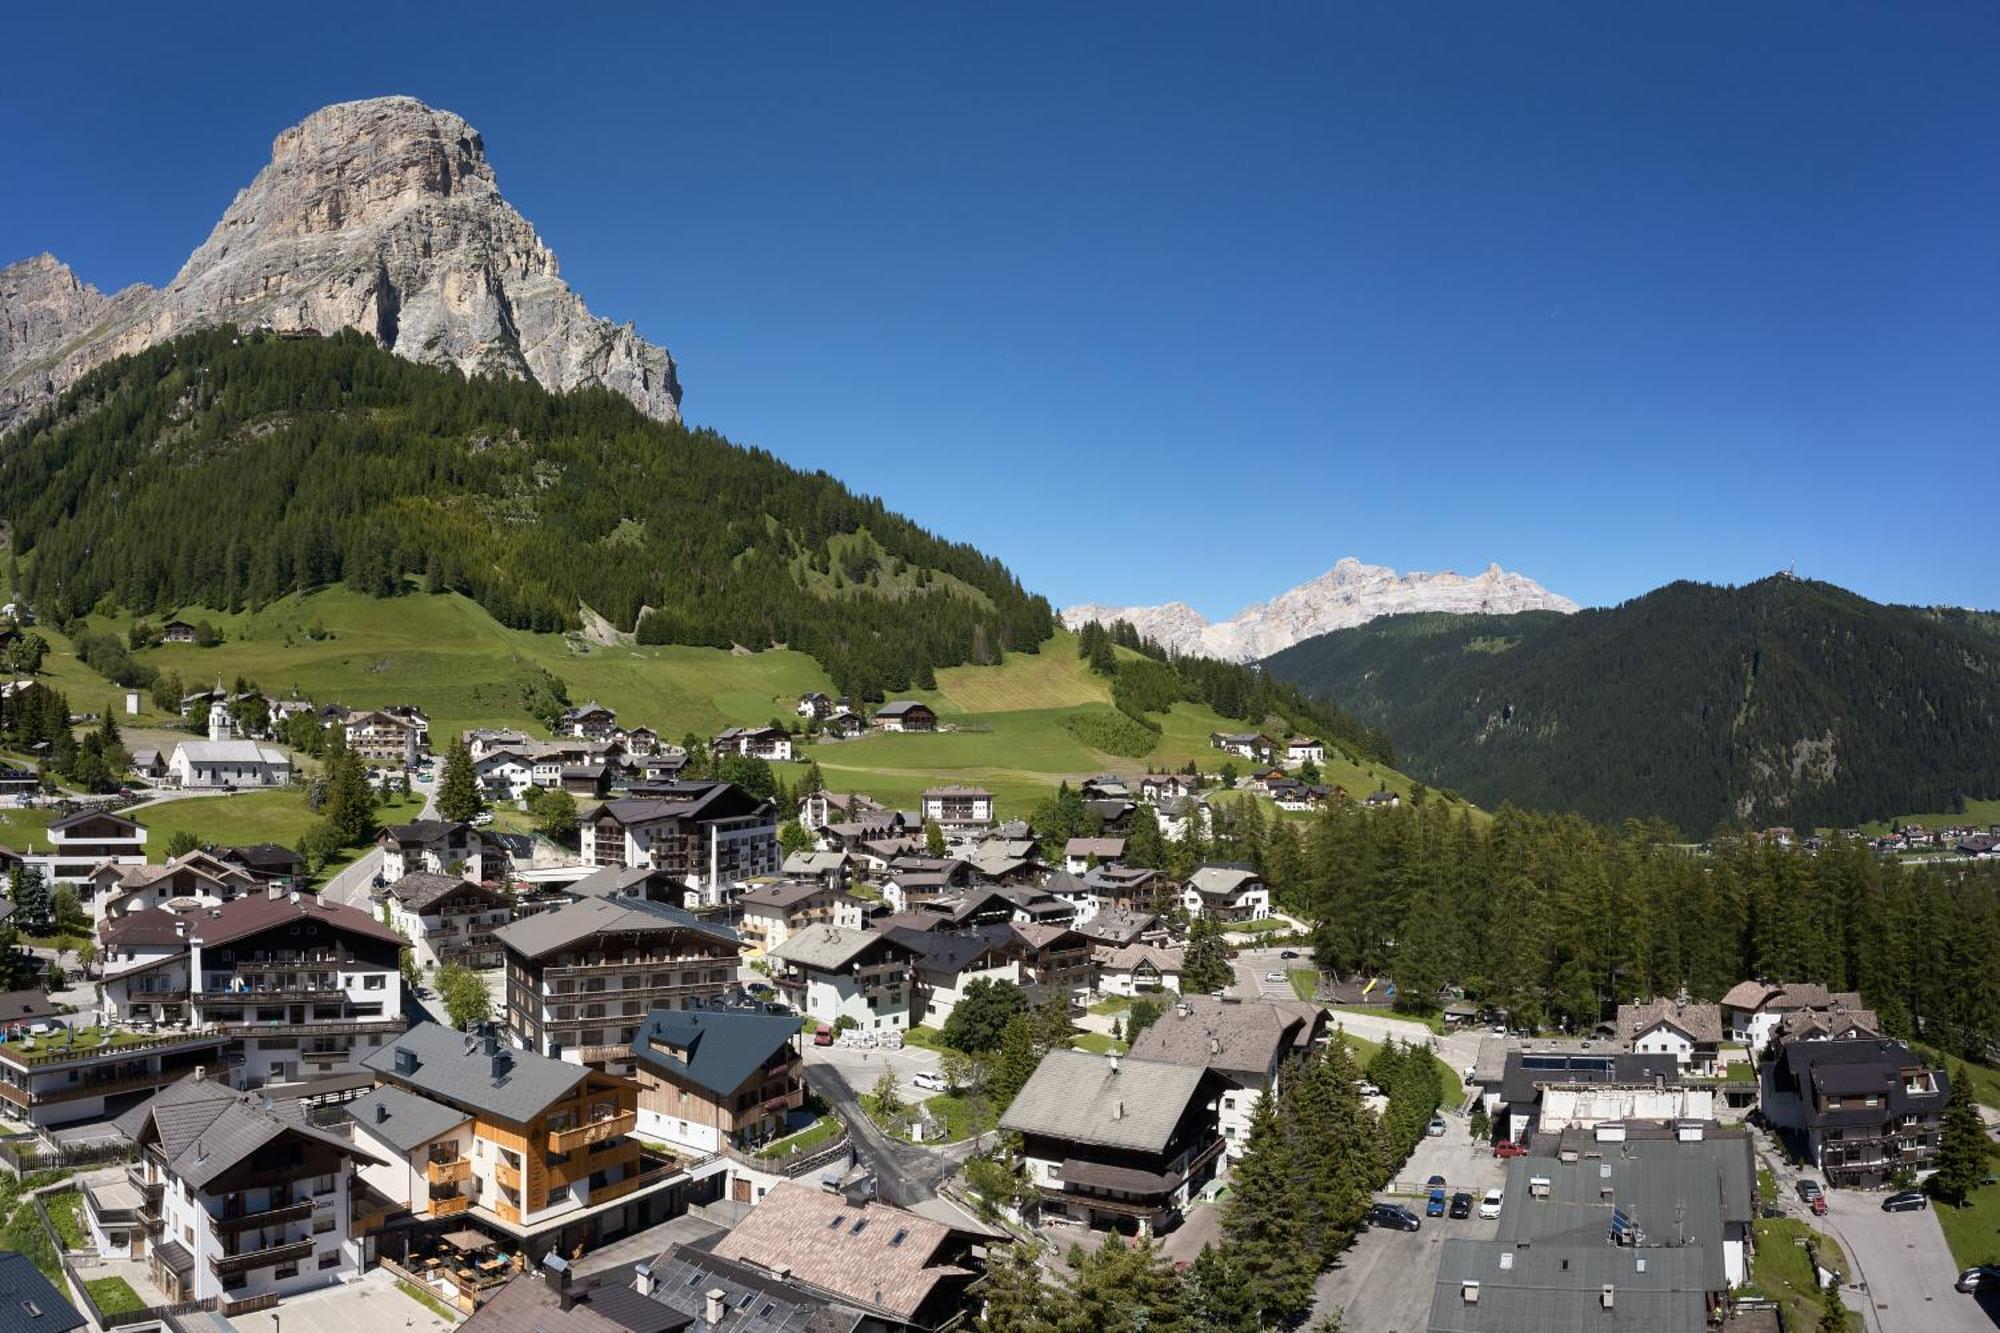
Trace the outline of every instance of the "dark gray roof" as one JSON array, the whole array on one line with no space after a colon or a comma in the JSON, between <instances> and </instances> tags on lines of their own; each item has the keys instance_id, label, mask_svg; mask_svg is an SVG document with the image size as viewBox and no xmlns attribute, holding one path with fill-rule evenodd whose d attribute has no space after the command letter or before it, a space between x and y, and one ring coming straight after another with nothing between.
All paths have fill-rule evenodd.
<instances>
[{"instance_id":1,"label":"dark gray roof","mask_svg":"<svg viewBox=\"0 0 2000 1333\"><path fill-rule=\"evenodd\" d=\"M799 1020L793 1016L729 1009L655 1009L639 1029L632 1048L637 1063L688 1080L709 1091L725 1097L735 1092L799 1032ZM685 1052L684 1057L674 1055L669 1046Z\"/></svg>"},{"instance_id":2,"label":"dark gray roof","mask_svg":"<svg viewBox=\"0 0 2000 1333\"><path fill-rule=\"evenodd\" d=\"M698 919L682 909L651 901L620 896L616 897L586 897L551 912L538 913L499 928L493 933L508 947L529 957L539 957L604 933L689 930L734 944L739 938L733 929Z\"/></svg>"},{"instance_id":3,"label":"dark gray roof","mask_svg":"<svg viewBox=\"0 0 2000 1333\"><path fill-rule=\"evenodd\" d=\"M419 912L452 893L467 888L478 890L480 886L459 876L434 874L427 872L416 872L406 875L388 887L388 892L413 911Z\"/></svg>"},{"instance_id":4,"label":"dark gray roof","mask_svg":"<svg viewBox=\"0 0 2000 1333\"><path fill-rule=\"evenodd\" d=\"M693 1319L690 1328L709 1333L706 1317L706 1293L721 1289L729 1314L723 1326L748 1333L851 1333L864 1319L862 1312L807 1291L758 1268L686 1245L672 1245L646 1266L656 1284L652 1300Z\"/></svg>"},{"instance_id":5,"label":"dark gray roof","mask_svg":"<svg viewBox=\"0 0 2000 1333\"><path fill-rule=\"evenodd\" d=\"M917 964L921 969L952 975L960 973L974 960L992 950L1007 950L1014 946L1017 938L1006 924L992 924L961 930L923 932L899 927L882 932L888 937L918 954Z\"/></svg>"},{"instance_id":6,"label":"dark gray roof","mask_svg":"<svg viewBox=\"0 0 2000 1333\"><path fill-rule=\"evenodd\" d=\"M410 1151L465 1123L470 1117L464 1112L394 1086L381 1086L359 1099L345 1104L346 1113L374 1136L405 1152Z\"/></svg>"},{"instance_id":7,"label":"dark gray roof","mask_svg":"<svg viewBox=\"0 0 2000 1333\"><path fill-rule=\"evenodd\" d=\"M570 1091L591 1072L584 1066L501 1045L501 1050L510 1060L496 1076L493 1057L486 1054L480 1042L437 1023L426 1023L412 1028L362 1061L364 1067L425 1094L517 1123L529 1122ZM397 1069L399 1051L414 1054L417 1068L406 1073Z\"/></svg>"},{"instance_id":8,"label":"dark gray roof","mask_svg":"<svg viewBox=\"0 0 2000 1333\"><path fill-rule=\"evenodd\" d=\"M150 1122L171 1173L188 1184L199 1189L243 1160L260 1147L284 1135L295 1134L316 1141L345 1155L372 1159L351 1144L304 1122L297 1101L275 1103L267 1108L259 1094L240 1092L218 1083L191 1076L170 1085L112 1123L127 1138L139 1142Z\"/></svg>"},{"instance_id":9,"label":"dark gray roof","mask_svg":"<svg viewBox=\"0 0 2000 1333\"><path fill-rule=\"evenodd\" d=\"M1496 1239L1503 1244L1602 1246L1610 1244L1615 1211L1637 1230L1639 1249L1697 1247L1704 1252L1700 1276L1705 1290L1719 1292L1728 1288L1723 1249L1724 1232L1722 1167L1707 1143L1659 1144L1656 1151L1621 1153L1623 1145L1605 1144L1605 1155L1565 1162L1539 1158L1516 1158L1508 1163L1506 1201ZM1535 1197L1530 1184L1535 1178L1549 1181L1547 1196Z\"/></svg>"},{"instance_id":10,"label":"dark gray roof","mask_svg":"<svg viewBox=\"0 0 2000 1333\"><path fill-rule=\"evenodd\" d=\"M26 1255L18 1252L0 1252L0 1333L57 1333L86 1326L88 1321L49 1281Z\"/></svg>"},{"instance_id":11,"label":"dark gray roof","mask_svg":"<svg viewBox=\"0 0 2000 1333\"><path fill-rule=\"evenodd\" d=\"M1428 1326L1432 1333L1700 1333L1706 1326L1705 1257L1699 1249L1632 1249L1601 1243L1574 1246L1538 1245L1516 1249L1502 1242L1451 1238L1444 1243ZM1601 1290L1606 1285L1613 1287L1614 1305L1609 1312L1601 1307ZM1478 1282L1476 1303L1465 1300L1465 1283Z\"/></svg>"},{"instance_id":12,"label":"dark gray roof","mask_svg":"<svg viewBox=\"0 0 2000 1333\"><path fill-rule=\"evenodd\" d=\"M1645 1055L1610 1049L1599 1051L1507 1051L1501 1094L1503 1102L1520 1106L1536 1101L1540 1085L1648 1084L1661 1079L1666 1086L1679 1086L1680 1078L1677 1062L1672 1055L1659 1054Z\"/></svg>"}]
</instances>

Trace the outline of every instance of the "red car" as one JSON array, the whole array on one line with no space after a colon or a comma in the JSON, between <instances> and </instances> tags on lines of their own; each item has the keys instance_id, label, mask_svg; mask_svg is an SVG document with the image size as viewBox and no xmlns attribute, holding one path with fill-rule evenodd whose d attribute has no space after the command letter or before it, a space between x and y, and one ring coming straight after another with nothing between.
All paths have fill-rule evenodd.
<instances>
[{"instance_id":1,"label":"red car","mask_svg":"<svg viewBox=\"0 0 2000 1333\"><path fill-rule=\"evenodd\" d=\"M1516 1141L1504 1140L1494 1146L1494 1157L1502 1159L1520 1157L1528 1155L1529 1149L1527 1145Z\"/></svg>"},{"instance_id":2,"label":"red car","mask_svg":"<svg viewBox=\"0 0 2000 1333\"><path fill-rule=\"evenodd\" d=\"M834 1044L834 1034L831 1028L823 1027L815 1032L813 1040L816 1046L830 1046Z\"/></svg>"}]
</instances>

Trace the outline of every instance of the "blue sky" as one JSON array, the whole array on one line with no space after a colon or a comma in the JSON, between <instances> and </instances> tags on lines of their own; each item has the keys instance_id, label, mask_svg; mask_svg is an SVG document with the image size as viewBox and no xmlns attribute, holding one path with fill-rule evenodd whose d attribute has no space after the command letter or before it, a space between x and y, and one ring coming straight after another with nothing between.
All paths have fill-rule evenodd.
<instances>
[{"instance_id":1,"label":"blue sky","mask_svg":"<svg viewBox=\"0 0 2000 1333\"><path fill-rule=\"evenodd\" d=\"M647 6L615 21L540 6L259 8L37 6L9 17L9 77L0 83L0 262L49 249L101 288L167 279L268 156L271 137L324 102L400 92L458 111L483 132L505 194L538 226L595 312L635 323L679 359L689 418L875 493L935 529L992 550L1055 602L1185 600L1217 616L1318 573L1344 554L1403 568L1475 570L1496 559L1586 603L1615 602L1679 576L1740 583L1786 565L1882 599L2000 606L1992 500L2000 451L1999 8L1817 3L1731 7L1538 5Z\"/></svg>"}]
</instances>

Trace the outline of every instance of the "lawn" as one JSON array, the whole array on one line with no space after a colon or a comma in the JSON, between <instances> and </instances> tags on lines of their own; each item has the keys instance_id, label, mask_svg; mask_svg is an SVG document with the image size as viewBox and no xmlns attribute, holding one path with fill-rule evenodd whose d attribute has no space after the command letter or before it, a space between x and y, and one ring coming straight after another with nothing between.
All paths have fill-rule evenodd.
<instances>
[{"instance_id":1,"label":"lawn","mask_svg":"<svg viewBox=\"0 0 2000 1333\"><path fill-rule=\"evenodd\" d=\"M458 1311L448 1306L431 1293L408 1281L399 1279L396 1284L398 1289L427 1308L432 1312L450 1323L457 1323L462 1316Z\"/></svg>"},{"instance_id":2,"label":"lawn","mask_svg":"<svg viewBox=\"0 0 2000 1333\"><path fill-rule=\"evenodd\" d=\"M1233 923L1227 927L1228 933L1253 935L1276 932L1284 932L1293 929L1289 923L1274 916L1245 922Z\"/></svg>"},{"instance_id":3,"label":"lawn","mask_svg":"<svg viewBox=\"0 0 2000 1333\"><path fill-rule=\"evenodd\" d=\"M1094 1015L1105 1016L1119 1014L1129 1011L1133 1002L1127 997L1114 995L1106 997L1089 1006L1088 1012Z\"/></svg>"},{"instance_id":4,"label":"lawn","mask_svg":"<svg viewBox=\"0 0 2000 1333\"><path fill-rule=\"evenodd\" d=\"M1979 1187L1969 1195L1966 1207L1954 1207L1941 1203L1934 1205L1937 1217L1960 1268L1989 1263L2000 1263L2000 1184Z\"/></svg>"},{"instance_id":5,"label":"lawn","mask_svg":"<svg viewBox=\"0 0 2000 1333\"><path fill-rule=\"evenodd\" d=\"M1882 834L1889 833L1894 825L1920 825L1934 829L1942 827L1971 826L1982 830L1993 824L2000 824L2000 799L1967 799L1963 813L1928 813L1899 815L1892 819L1859 825L1863 833Z\"/></svg>"},{"instance_id":6,"label":"lawn","mask_svg":"<svg viewBox=\"0 0 2000 1333\"><path fill-rule=\"evenodd\" d=\"M1129 1049L1127 1044L1101 1032L1085 1032L1072 1037L1071 1048L1101 1055L1111 1052L1123 1053Z\"/></svg>"},{"instance_id":7,"label":"lawn","mask_svg":"<svg viewBox=\"0 0 2000 1333\"><path fill-rule=\"evenodd\" d=\"M1814 1239L1820 1265L1846 1279L1847 1264L1837 1240L1811 1230L1804 1222L1792 1218L1758 1219L1753 1224L1756 1250L1747 1294L1760 1294L1781 1303L1787 1329L1813 1329L1823 1305L1812 1263L1801 1241L1809 1235ZM1861 1315L1848 1311L1849 1328L1861 1328Z\"/></svg>"},{"instance_id":8,"label":"lawn","mask_svg":"<svg viewBox=\"0 0 2000 1333\"><path fill-rule=\"evenodd\" d=\"M81 1211L81 1195L76 1189L66 1189L43 1196L43 1202L63 1249L73 1252L80 1252L91 1246Z\"/></svg>"},{"instance_id":9,"label":"lawn","mask_svg":"<svg viewBox=\"0 0 2000 1333\"><path fill-rule=\"evenodd\" d=\"M956 1142L996 1128L999 1112L987 1099L964 1093L942 1093L928 1099L924 1104L943 1129L945 1142Z\"/></svg>"},{"instance_id":10,"label":"lawn","mask_svg":"<svg viewBox=\"0 0 2000 1333\"><path fill-rule=\"evenodd\" d=\"M128 812L148 829L147 849L150 859L164 861L166 848L177 834L190 833L205 845L241 845L270 842L292 847L318 817L306 807L305 792L293 787L216 796L188 797L163 801Z\"/></svg>"},{"instance_id":11,"label":"lawn","mask_svg":"<svg viewBox=\"0 0 2000 1333\"><path fill-rule=\"evenodd\" d=\"M115 1277L84 1280L84 1286L101 1314L108 1317L147 1309L146 1303L125 1278Z\"/></svg>"},{"instance_id":12,"label":"lawn","mask_svg":"<svg viewBox=\"0 0 2000 1333\"><path fill-rule=\"evenodd\" d=\"M1962 1067L1971 1083L1976 1100L1983 1105L2000 1109L2000 1069L1947 1056L1933 1047L1913 1042L1914 1051L1932 1065L1945 1068L1950 1077L1957 1078Z\"/></svg>"},{"instance_id":13,"label":"lawn","mask_svg":"<svg viewBox=\"0 0 2000 1333\"><path fill-rule=\"evenodd\" d=\"M903 1037L905 1044L927 1050L940 1051L948 1049L942 1041L940 1029L920 1025L904 1032Z\"/></svg>"},{"instance_id":14,"label":"lawn","mask_svg":"<svg viewBox=\"0 0 2000 1333\"><path fill-rule=\"evenodd\" d=\"M774 1141L758 1150L757 1157L772 1159L810 1152L837 1138L843 1129L841 1121L827 1114L800 1131Z\"/></svg>"},{"instance_id":15,"label":"lawn","mask_svg":"<svg viewBox=\"0 0 2000 1333\"><path fill-rule=\"evenodd\" d=\"M1315 1000L1319 984L1319 973L1312 969L1290 969L1287 975L1297 997L1301 1001L1310 1003Z\"/></svg>"}]
</instances>

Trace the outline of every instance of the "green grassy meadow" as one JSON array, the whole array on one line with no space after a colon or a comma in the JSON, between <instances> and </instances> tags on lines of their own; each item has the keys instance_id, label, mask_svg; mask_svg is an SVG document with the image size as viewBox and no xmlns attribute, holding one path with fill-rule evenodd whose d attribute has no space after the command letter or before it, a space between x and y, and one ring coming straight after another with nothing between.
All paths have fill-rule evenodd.
<instances>
[{"instance_id":1,"label":"green grassy meadow","mask_svg":"<svg viewBox=\"0 0 2000 1333\"><path fill-rule=\"evenodd\" d=\"M1983 830L1991 825L2000 824L2000 799L1966 799L1963 813L1920 813L1899 815L1893 818L1860 825L1863 832L1873 834L1884 834L1890 832L1893 826L1914 824L1933 828L1969 825Z\"/></svg>"},{"instance_id":2,"label":"green grassy meadow","mask_svg":"<svg viewBox=\"0 0 2000 1333\"><path fill-rule=\"evenodd\" d=\"M363 707L409 702L426 710L439 740L471 726L515 725L540 733L524 706L521 684L535 668L564 680L572 701L596 700L676 741L689 730L705 737L728 725L790 719L798 694L834 688L816 660L782 648L754 653L679 646L604 645L579 634L543 634L506 629L462 595L413 595L386 600L330 589L280 600L254 613L185 612L216 624L225 640L219 646L163 645L137 655L159 671L178 673L187 688L242 677L273 693L299 692L317 702ZM1106 754L1082 742L1064 723L1079 710L1111 711L1109 684L1077 659L1075 636L1060 630L1037 654L1010 654L1000 666L939 669L936 689L913 694L935 708L948 731L931 734L876 734L806 747L835 791L862 791L889 805L912 806L921 790L940 783L978 784L996 793L1002 817L1023 816L1057 784L1109 771L1132 775L1194 763L1205 772L1218 772L1230 758L1208 746L1209 733L1246 727L1186 702L1159 717L1162 737L1152 753L1137 759ZM138 717L124 716L122 692L78 662L71 645L51 627L39 628L52 645L44 679L69 695L73 709L87 713L115 703L122 723L136 733L175 725L143 696ZM202 836L234 841L296 837L288 811L252 803L229 810L225 834L198 823L214 817L189 811L164 816L173 827L187 819ZM1322 776L1359 797L1384 785L1407 795L1410 784L1401 774L1334 756ZM91 628L124 635L132 618L97 616ZM0 838L15 835L0 818Z\"/></svg>"}]
</instances>

